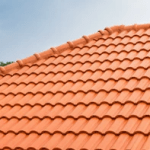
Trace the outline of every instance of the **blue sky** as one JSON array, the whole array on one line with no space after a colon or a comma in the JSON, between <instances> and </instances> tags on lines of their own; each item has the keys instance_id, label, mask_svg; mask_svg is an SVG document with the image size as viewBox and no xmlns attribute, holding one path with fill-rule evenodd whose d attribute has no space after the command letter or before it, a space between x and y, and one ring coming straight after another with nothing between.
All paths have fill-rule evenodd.
<instances>
[{"instance_id":1,"label":"blue sky","mask_svg":"<svg viewBox=\"0 0 150 150\"><path fill-rule=\"evenodd\" d=\"M0 61L14 61L25 58L35 53L38 53L50 48L50 47L54 47L62 44L79 38L83 35L88 35L110 26L123 24L128 25L138 23L136 24L150 23L150 0L0 0Z\"/></svg>"}]
</instances>

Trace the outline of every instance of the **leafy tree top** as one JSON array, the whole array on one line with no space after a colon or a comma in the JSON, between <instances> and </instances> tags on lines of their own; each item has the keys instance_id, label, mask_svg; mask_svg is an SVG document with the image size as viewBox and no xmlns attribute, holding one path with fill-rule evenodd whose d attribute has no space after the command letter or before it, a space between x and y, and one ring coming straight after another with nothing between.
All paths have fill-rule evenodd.
<instances>
[{"instance_id":1,"label":"leafy tree top","mask_svg":"<svg viewBox=\"0 0 150 150\"><path fill-rule=\"evenodd\" d=\"M0 66L5 66L9 64L13 63L13 61L10 61L5 63L1 61L0 62Z\"/></svg>"}]
</instances>

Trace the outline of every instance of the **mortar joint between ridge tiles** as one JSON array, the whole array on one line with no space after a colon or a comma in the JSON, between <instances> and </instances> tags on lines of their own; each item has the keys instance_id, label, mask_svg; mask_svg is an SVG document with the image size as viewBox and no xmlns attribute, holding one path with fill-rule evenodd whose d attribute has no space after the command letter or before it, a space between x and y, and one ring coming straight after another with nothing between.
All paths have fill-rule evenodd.
<instances>
[{"instance_id":1,"label":"mortar joint between ridge tiles","mask_svg":"<svg viewBox=\"0 0 150 150\"><path fill-rule=\"evenodd\" d=\"M98 32L102 35L100 36L104 35L104 31L102 30L98 30Z\"/></svg>"},{"instance_id":2,"label":"mortar joint between ridge tiles","mask_svg":"<svg viewBox=\"0 0 150 150\"><path fill-rule=\"evenodd\" d=\"M39 60L41 59L41 55L37 53L35 53L34 55L38 61Z\"/></svg>"},{"instance_id":3,"label":"mortar joint between ridge tiles","mask_svg":"<svg viewBox=\"0 0 150 150\"><path fill-rule=\"evenodd\" d=\"M137 25L138 24L134 24L133 27L133 28L136 32L138 30Z\"/></svg>"},{"instance_id":4,"label":"mortar joint between ridge tiles","mask_svg":"<svg viewBox=\"0 0 150 150\"><path fill-rule=\"evenodd\" d=\"M84 38L87 43L91 40L90 39L89 36L83 35L82 38Z\"/></svg>"},{"instance_id":5,"label":"mortar joint between ridge tiles","mask_svg":"<svg viewBox=\"0 0 150 150\"><path fill-rule=\"evenodd\" d=\"M59 54L59 52L57 48L53 47L50 48L54 54Z\"/></svg>"},{"instance_id":6,"label":"mortar joint between ridge tiles","mask_svg":"<svg viewBox=\"0 0 150 150\"><path fill-rule=\"evenodd\" d=\"M110 34L114 33L113 32L113 29L112 31L111 27L107 27L103 30L105 30Z\"/></svg>"},{"instance_id":7,"label":"mortar joint between ridge tiles","mask_svg":"<svg viewBox=\"0 0 150 150\"><path fill-rule=\"evenodd\" d=\"M18 60L16 61L21 68L25 65L24 64L22 60Z\"/></svg>"},{"instance_id":8,"label":"mortar joint between ridge tiles","mask_svg":"<svg viewBox=\"0 0 150 150\"><path fill-rule=\"evenodd\" d=\"M71 49L73 49L75 46L73 42L69 41L67 42Z\"/></svg>"},{"instance_id":9,"label":"mortar joint between ridge tiles","mask_svg":"<svg viewBox=\"0 0 150 150\"><path fill-rule=\"evenodd\" d=\"M5 74L6 73L6 69L4 67L0 67L0 71Z\"/></svg>"}]
</instances>

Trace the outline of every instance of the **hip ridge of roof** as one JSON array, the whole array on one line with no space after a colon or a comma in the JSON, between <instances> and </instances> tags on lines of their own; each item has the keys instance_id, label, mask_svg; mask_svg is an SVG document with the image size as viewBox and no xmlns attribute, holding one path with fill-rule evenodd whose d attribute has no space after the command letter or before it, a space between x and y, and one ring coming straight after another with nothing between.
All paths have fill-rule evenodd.
<instances>
[{"instance_id":1,"label":"hip ridge of roof","mask_svg":"<svg viewBox=\"0 0 150 150\"><path fill-rule=\"evenodd\" d=\"M52 47L49 49L40 53L36 53L32 55L31 56L21 60L17 60L17 61L4 67L0 67L0 74L2 75L6 74L10 71L14 69L22 68L22 67L28 63L34 63L39 60L42 59L46 59L50 57L51 56L56 55L56 56L60 54L66 50L70 49L74 49L76 47L80 44L84 44L88 43L92 40L96 38L100 38L104 36L104 35L108 35L108 36L115 32L118 32L134 30L136 31L142 29L146 29L150 28L150 24L136 24L132 25L127 25L129 26L121 25L109 27L107 27L103 30L100 30L97 32L93 34L86 36L85 35L80 38L73 41L69 41L66 43L56 47Z\"/></svg>"}]
</instances>

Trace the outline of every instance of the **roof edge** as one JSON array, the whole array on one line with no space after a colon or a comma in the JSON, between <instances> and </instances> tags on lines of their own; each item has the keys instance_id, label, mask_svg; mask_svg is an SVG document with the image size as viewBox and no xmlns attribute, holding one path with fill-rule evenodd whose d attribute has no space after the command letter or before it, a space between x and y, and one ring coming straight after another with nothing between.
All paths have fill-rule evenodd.
<instances>
[{"instance_id":1,"label":"roof edge","mask_svg":"<svg viewBox=\"0 0 150 150\"><path fill-rule=\"evenodd\" d=\"M77 45L82 44L83 44L87 43L95 38L99 38L105 35L110 35L115 32L121 32L126 30L127 31L133 30L146 29L150 28L150 24L138 24L140 25L135 24L133 25L127 25L129 26L121 25L117 26L107 27L103 30L99 30L99 31L93 34L86 36L85 35L78 39L73 41L69 41L66 43L56 47L52 47L49 49L40 53L36 53L31 56L21 60L17 60L17 61L4 67L0 67L0 74L5 75L3 74L7 74L10 71L14 69L18 69L21 68L28 63L34 63L39 60L41 59L45 59L49 57L54 55L58 55L64 51L70 49L74 49Z\"/></svg>"}]
</instances>

